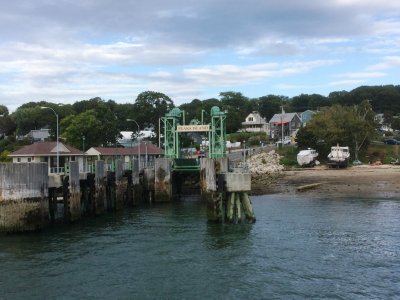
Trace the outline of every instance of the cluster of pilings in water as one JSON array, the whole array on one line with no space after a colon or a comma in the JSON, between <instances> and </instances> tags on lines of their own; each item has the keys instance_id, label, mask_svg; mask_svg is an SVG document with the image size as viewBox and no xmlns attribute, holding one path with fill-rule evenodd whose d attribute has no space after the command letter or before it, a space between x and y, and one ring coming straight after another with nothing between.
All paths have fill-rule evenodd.
<instances>
[{"instance_id":1,"label":"cluster of pilings in water","mask_svg":"<svg viewBox=\"0 0 400 300\"><path fill-rule=\"evenodd\" d=\"M208 220L223 223L254 223L256 219L248 194L251 190L251 174L238 169L236 172L229 172L228 161L226 158L212 159L206 158L201 160L200 180L201 184L202 198L207 201Z\"/></svg>"},{"instance_id":2,"label":"cluster of pilings in water","mask_svg":"<svg viewBox=\"0 0 400 300\"><path fill-rule=\"evenodd\" d=\"M107 212L121 211L124 207L134 206L144 202L154 203L161 202L171 202L182 193L182 185L195 185L202 198L208 203L208 217L210 221L237 223L242 222L254 222L255 218L247 192L250 190L250 174L228 172L227 159L218 159L202 158L200 162L200 172L191 177L186 174L174 173L171 159L157 158L154 168L139 171L123 170L123 161L117 161L115 172L106 172L103 160L96 161L95 173L79 173L78 162L70 162L68 175L48 174L48 164L39 163L0 164L0 232L9 232L30 231L45 228L48 224L59 221L67 223L76 221L88 216L95 216ZM184 179L193 178L189 183Z\"/></svg>"}]
</instances>

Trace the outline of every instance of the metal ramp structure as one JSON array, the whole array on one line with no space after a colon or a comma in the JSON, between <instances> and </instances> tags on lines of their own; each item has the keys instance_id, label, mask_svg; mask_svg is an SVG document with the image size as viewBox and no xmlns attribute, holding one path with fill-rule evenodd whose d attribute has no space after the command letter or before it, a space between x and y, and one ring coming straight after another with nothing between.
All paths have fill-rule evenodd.
<instances>
[{"instance_id":1,"label":"metal ramp structure","mask_svg":"<svg viewBox=\"0 0 400 300\"><path fill-rule=\"evenodd\" d=\"M209 144L207 157L212 158L222 158L226 157L226 113L216 106L211 108L210 115L210 124L203 124L203 117L201 118L201 122L197 119L192 119L186 126L185 121L185 112L178 108L174 108L161 119L164 127L164 136L165 158L166 158L172 161L172 169L176 171L189 172L200 170L200 163L198 159L188 159L182 158L181 147L181 133L188 133L201 132L208 133Z\"/></svg>"}]
</instances>

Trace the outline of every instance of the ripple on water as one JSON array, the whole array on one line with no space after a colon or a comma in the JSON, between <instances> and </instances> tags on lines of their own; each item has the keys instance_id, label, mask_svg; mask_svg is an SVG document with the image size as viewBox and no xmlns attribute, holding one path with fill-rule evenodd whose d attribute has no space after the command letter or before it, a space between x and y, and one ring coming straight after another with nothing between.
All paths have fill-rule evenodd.
<instances>
[{"instance_id":1,"label":"ripple on water","mask_svg":"<svg viewBox=\"0 0 400 300\"><path fill-rule=\"evenodd\" d=\"M0 297L37 299L50 298L120 298L124 299L185 298L238 299L261 298L344 298L348 299L371 298L389 299L400 295L400 232L400 201L353 199L323 199L287 198L283 196L259 196L252 199L257 218L257 223L242 225L212 224L206 222L206 207L201 203L192 199L169 205L157 205L138 208L115 215L106 215L69 226L60 226L35 234L0 237Z\"/></svg>"}]
</instances>

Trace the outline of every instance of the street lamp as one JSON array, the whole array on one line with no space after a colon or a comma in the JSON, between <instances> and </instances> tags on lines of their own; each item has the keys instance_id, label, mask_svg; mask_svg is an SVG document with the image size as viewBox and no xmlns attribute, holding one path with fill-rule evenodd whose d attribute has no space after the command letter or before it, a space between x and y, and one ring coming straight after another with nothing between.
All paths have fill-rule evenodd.
<instances>
[{"instance_id":1,"label":"street lamp","mask_svg":"<svg viewBox=\"0 0 400 300\"><path fill-rule=\"evenodd\" d=\"M140 133L140 129L139 125L135 120L131 119L126 119L126 121L133 122L137 125L138 131L137 137L138 143L138 173L140 173L140 141L139 137Z\"/></svg>"},{"instance_id":2,"label":"street lamp","mask_svg":"<svg viewBox=\"0 0 400 300\"><path fill-rule=\"evenodd\" d=\"M86 172L86 168L85 155L85 137L83 134L82 138L83 146L83 170L84 174Z\"/></svg>"},{"instance_id":3,"label":"street lamp","mask_svg":"<svg viewBox=\"0 0 400 300\"><path fill-rule=\"evenodd\" d=\"M56 172L58 175L59 171L59 128L58 123L59 123L58 119L58 115L54 109L50 107L48 107L42 106L41 109L50 109L55 114L56 118L56 142L57 160L57 170Z\"/></svg>"}]
</instances>

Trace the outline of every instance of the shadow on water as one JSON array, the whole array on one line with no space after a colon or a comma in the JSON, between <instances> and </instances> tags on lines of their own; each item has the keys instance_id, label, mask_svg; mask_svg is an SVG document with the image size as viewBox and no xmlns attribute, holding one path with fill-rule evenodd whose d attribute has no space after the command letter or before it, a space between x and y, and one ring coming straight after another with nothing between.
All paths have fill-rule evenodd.
<instances>
[{"instance_id":1,"label":"shadow on water","mask_svg":"<svg viewBox=\"0 0 400 300\"><path fill-rule=\"evenodd\" d=\"M223 224L208 222L207 224L207 228L204 242L207 248L216 250L221 249L233 247L240 247L244 244L249 243L249 237L253 228L253 224Z\"/></svg>"}]
</instances>

